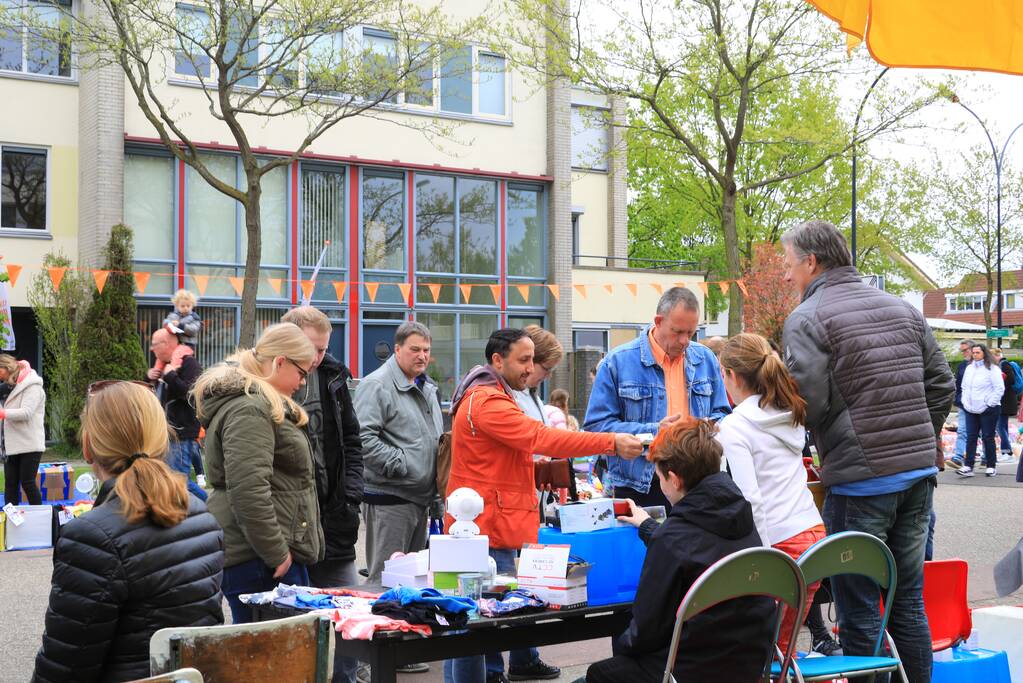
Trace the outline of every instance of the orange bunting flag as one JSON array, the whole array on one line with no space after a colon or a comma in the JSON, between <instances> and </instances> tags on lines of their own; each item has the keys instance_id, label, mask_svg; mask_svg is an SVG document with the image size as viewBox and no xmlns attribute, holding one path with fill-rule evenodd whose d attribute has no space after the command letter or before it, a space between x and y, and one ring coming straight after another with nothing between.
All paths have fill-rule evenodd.
<instances>
[{"instance_id":1,"label":"orange bunting flag","mask_svg":"<svg viewBox=\"0 0 1023 683\"><path fill-rule=\"evenodd\" d=\"M206 275L199 275L193 274L192 277L196 284L197 289L200 295L204 295L206 290L208 286L210 276Z\"/></svg>"},{"instance_id":2,"label":"orange bunting flag","mask_svg":"<svg viewBox=\"0 0 1023 683\"><path fill-rule=\"evenodd\" d=\"M556 301L560 301L560 289L559 285L553 284L548 284L547 287L553 297Z\"/></svg>"},{"instance_id":3,"label":"orange bunting flag","mask_svg":"<svg viewBox=\"0 0 1023 683\"><path fill-rule=\"evenodd\" d=\"M427 284L426 286L430 293L435 304L439 302L439 295L442 285L434 283L432 284Z\"/></svg>"},{"instance_id":4,"label":"orange bunting flag","mask_svg":"<svg viewBox=\"0 0 1023 683\"><path fill-rule=\"evenodd\" d=\"M315 282L312 280L301 280L300 284L303 294L303 299L307 302L311 299L313 291L315 287Z\"/></svg>"},{"instance_id":5,"label":"orange bunting flag","mask_svg":"<svg viewBox=\"0 0 1023 683\"><path fill-rule=\"evenodd\" d=\"M737 283L736 284L742 292L744 296L748 296L748 291L746 286L743 280L738 280L734 282Z\"/></svg>"},{"instance_id":6,"label":"orange bunting flag","mask_svg":"<svg viewBox=\"0 0 1023 683\"><path fill-rule=\"evenodd\" d=\"M718 283L717 283L721 291L722 295L727 295L729 291L729 286L730 286L728 281L723 281Z\"/></svg>"},{"instance_id":7,"label":"orange bunting flag","mask_svg":"<svg viewBox=\"0 0 1023 683\"><path fill-rule=\"evenodd\" d=\"M13 264L6 264L6 269L11 287L15 286L18 278L22 270L22 266Z\"/></svg>"},{"instance_id":8,"label":"orange bunting flag","mask_svg":"<svg viewBox=\"0 0 1023 683\"><path fill-rule=\"evenodd\" d=\"M151 274L150 272L134 272L133 274L138 292L138 293L143 295L148 284Z\"/></svg>"},{"instance_id":9,"label":"orange bunting flag","mask_svg":"<svg viewBox=\"0 0 1023 683\"><path fill-rule=\"evenodd\" d=\"M651 283L650 286L659 295L663 295L663 285L662 285L658 283Z\"/></svg>"},{"instance_id":10,"label":"orange bunting flag","mask_svg":"<svg viewBox=\"0 0 1023 683\"><path fill-rule=\"evenodd\" d=\"M54 291L59 291L60 285L68 268L64 267L48 267L47 269Z\"/></svg>"},{"instance_id":11,"label":"orange bunting flag","mask_svg":"<svg viewBox=\"0 0 1023 683\"><path fill-rule=\"evenodd\" d=\"M340 282L336 281L332 283L335 290L338 303L342 303L346 293L348 285L346 282Z\"/></svg>"},{"instance_id":12,"label":"orange bunting flag","mask_svg":"<svg viewBox=\"0 0 1023 683\"><path fill-rule=\"evenodd\" d=\"M367 293L368 299L372 304L375 300L380 283L364 283Z\"/></svg>"},{"instance_id":13,"label":"orange bunting flag","mask_svg":"<svg viewBox=\"0 0 1023 683\"><path fill-rule=\"evenodd\" d=\"M515 285L516 289L522 297L524 302L529 303L529 285Z\"/></svg>"},{"instance_id":14,"label":"orange bunting flag","mask_svg":"<svg viewBox=\"0 0 1023 683\"><path fill-rule=\"evenodd\" d=\"M626 286L627 288L634 297L637 296L638 285L634 283L627 283Z\"/></svg>"},{"instance_id":15,"label":"orange bunting flag","mask_svg":"<svg viewBox=\"0 0 1023 683\"><path fill-rule=\"evenodd\" d=\"M587 285L577 284L572 287L579 293L582 298L587 298Z\"/></svg>"},{"instance_id":16,"label":"orange bunting flag","mask_svg":"<svg viewBox=\"0 0 1023 683\"><path fill-rule=\"evenodd\" d=\"M608 294L613 295L614 291L614 285L610 283L605 283L604 285L603 283L603 287L607 292Z\"/></svg>"},{"instance_id":17,"label":"orange bunting flag","mask_svg":"<svg viewBox=\"0 0 1023 683\"><path fill-rule=\"evenodd\" d=\"M397 283L397 287L398 287L402 295L402 301L408 305L412 307L412 302L410 297L412 288L412 285L409 283Z\"/></svg>"},{"instance_id":18,"label":"orange bunting flag","mask_svg":"<svg viewBox=\"0 0 1023 683\"><path fill-rule=\"evenodd\" d=\"M699 282L697 283L704 296L708 296L708 285L704 280L703 282Z\"/></svg>"},{"instance_id":19,"label":"orange bunting flag","mask_svg":"<svg viewBox=\"0 0 1023 683\"><path fill-rule=\"evenodd\" d=\"M242 296L244 285L244 279L240 277L233 277L228 277L228 279L230 284L238 296Z\"/></svg>"},{"instance_id":20,"label":"orange bunting flag","mask_svg":"<svg viewBox=\"0 0 1023 683\"><path fill-rule=\"evenodd\" d=\"M281 296L282 287L284 279L280 278L269 278L268 276L267 281L277 296Z\"/></svg>"},{"instance_id":21,"label":"orange bunting flag","mask_svg":"<svg viewBox=\"0 0 1023 683\"><path fill-rule=\"evenodd\" d=\"M98 293L102 294L106 282L111 271L107 270L93 270L92 272Z\"/></svg>"},{"instance_id":22,"label":"orange bunting flag","mask_svg":"<svg viewBox=\"0 0 1023 683\"><path fill-rule=\"evenodd\" d=\"M501 285L489 285L490 290L493 298L494 304L499 306L501 302Z\"/></svg>"},{"instance_id":23,"label":"orange bunting flag","mask_svg":"<svg viewBox=\"0 0 1023 683\"><path fill-rule=\"evenodd\" d=\"M458 286L462 296L463 303L467 303L470 301L470 297L472 285L462 284Z\"/></svg>"}]
</instances>

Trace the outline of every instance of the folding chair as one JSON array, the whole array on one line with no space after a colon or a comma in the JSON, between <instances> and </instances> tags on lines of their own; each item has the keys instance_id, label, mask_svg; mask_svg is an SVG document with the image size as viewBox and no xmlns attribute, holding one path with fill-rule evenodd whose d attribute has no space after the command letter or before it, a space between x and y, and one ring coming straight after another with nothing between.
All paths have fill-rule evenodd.
<instances>
[{"instance_id":1,"label":"folding chair","mask_svg":"<svg viewBox=\"0 0 1023 683\"><path fill-rule=\"evenodd\" d=\"M877 674L898 671L905 683L909 680L899 658L895 645L886 629L896 587L896 566L891 552L884 543L874 536L866 533L849 531L829 536L819 541L806 550L798 561L806 586L828 577L847 574L863 575L875 581L885 594L881 618L881 627L875 644L873 656L837 656L796 658L793 662L792 671L798 681L828 681L854 676L873 676ZM891 650L892 657L878 656L885 641ZM775 665L771 674L780 676L780 668Z\"/></svg>"},{"instance_id":2,"label":"folding chair","mask_svg":"<svg viewBox=\"0 0 1023 683\"><path fill-rule=\"evenodd\" d=\"M191 666L201 672L205 683L308 683L326 683L330 674L331 661L330 650L331 623L328 617L309 614L283 619L236 625L160 629L152 637L150 643L150 664L152 673L156 674Z\"/></svg>"},{"instance_id":3,"label":"folding chair","mask_svg":"<svg viewBox=\"0 0 1023 683\"><path fill-rule=\"evenodd\" d=\"M774 657L783 611L782 605L786 604L797 613L787 650L783 655L779 670L787 672L793 659L797 634L803 620L806 600L806 586L796 563L786 554L775 549L758 547L742 550L725 557L709 567L688 590L678 609L662 683L676 683L672 673L678 651L683 626L686 621L719 604L737 598L751 596L765 596L773 598L778 602L778 612L769 654L765 664L763 680L769 681L768 669Z\"/></svg>"},{"instance_id":4,"label":"folding chair","mask_svg":"<svg viewBox=\"0 0 1023 683\"><path fill-rule=\"evenodd\" d=\"M936 652L953 647L966 640L972 630L972 617L967 598L968 566L966 561L959 559L925 562L923 594L924 605L932 635L932 650Z\"/></svg>"},{"instance_id":5,"label":"folding chair","mask_svg":"<svg viewBox=\"0 0 1023 683\"><path fill-rule=\"evenodd\" d=\"M191 668L187 668L132 681L128 683L204 683L203 677L201 673L195 669Z\"/></svg>"}]
</instances>

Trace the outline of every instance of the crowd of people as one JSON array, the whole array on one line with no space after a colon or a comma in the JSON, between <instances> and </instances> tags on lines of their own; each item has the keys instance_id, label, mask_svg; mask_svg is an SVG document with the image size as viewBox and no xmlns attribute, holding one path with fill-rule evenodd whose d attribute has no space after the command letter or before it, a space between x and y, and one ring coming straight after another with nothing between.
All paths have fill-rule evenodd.
<instances>
[{"instance_id":1,"label":"crowd of people","mask_svg":"<svg viewBox=\"0 0 1023 683\"><path fill-rule=\"evenodd\" d=\"M808 222L784 232L785 282L799 290L801 302L786 320L781 349L748 332L707 346L694 340L700 320L699 300L685 287L664 291L650 325L636 339L612 350L596 368L581 431L563 390L544 403L539 390L565 355L555 335L539 327L495 329L479 362L460 379L452 396L443 397L430 372L432 332L419 322L405 322L396 331L392 356L350 391L350 370L327 352L332 327L325 314L309 306L294 309L260 335L255 345L204 371L195 356L194 297L175 295L175 317L151 337L155 364L143 382L100 382L90 388L82 418L82 452L102 483L94 510L66 526L54 551L53 586L34 681L125 680L148 675L148 639L159 627L222 624L221 597L226 598L234 624L252 619L239 597L284 583L329 587L358 584L355 545L363 524L369 584L379 583L384 560L427 547L431 511L453 489L472 487L485 501L477 523L500 573L512 573L521 545L537 541L540 520L534 470L537 459L601 456L606 490L631 502L621 521L636 525L647 550L629 627L613 641L612 658L591 664L584 681L660 681L678 604L690 585L711 564L737 550L766 544L796 557L827 534L857 529L886 541L898 566L898 584L888 625L911 681L930 681L931 642L922 600L923 565L937 471L944 466L939 433L954 401L960 406L961 476L972 474L979 435L991 469L999 416L1018 407L1018 398L1005 403L1006 371L982 344L967 345L972 359L955 378L921 313L899 299L861 283L842 234L830 223ZM709 609L684 629L674 672L677 680L756 680L772 643L774 606L767 598L749 598ZM42 380L26 365L0 355L0 380L13 387L3 409L8 501L21 485L30 502L39 501L33 478L42 450ZM865 577L846 575L831 579L843 652L872 655L879 622L879 588ZM560 670L529 649L444 662L445 681L467 683L558 678ZM821 513L807 488L804 461L809 439L816 446L827 496ZM359 680L357 661L337 656L334 681ZM663 505L667 518L659 525L642 508ZM445 434L443 398L450 401L450 436ZM205 487L186 475L194 468ZM648 448L640 435L656 436Z\"/></svg>"}]
</instances>

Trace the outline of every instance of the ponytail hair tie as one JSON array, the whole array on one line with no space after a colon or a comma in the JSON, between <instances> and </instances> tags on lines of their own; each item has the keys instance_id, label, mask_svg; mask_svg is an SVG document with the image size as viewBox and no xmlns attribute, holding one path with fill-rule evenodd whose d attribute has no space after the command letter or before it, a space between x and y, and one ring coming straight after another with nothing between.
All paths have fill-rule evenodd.
<instances>
[{"instance_id":1,"label":"ponytail hair tie","mask_svg":"<svg viewBox=\"0 0 1023 683\"><path fill-rule=\"evenodd\" d=\"M128 466L130 467L135 461L139 459L148 457L147 454L139 452L141 453L135 453L128 457L129 462Z\"/></svg>"}]
</instances>

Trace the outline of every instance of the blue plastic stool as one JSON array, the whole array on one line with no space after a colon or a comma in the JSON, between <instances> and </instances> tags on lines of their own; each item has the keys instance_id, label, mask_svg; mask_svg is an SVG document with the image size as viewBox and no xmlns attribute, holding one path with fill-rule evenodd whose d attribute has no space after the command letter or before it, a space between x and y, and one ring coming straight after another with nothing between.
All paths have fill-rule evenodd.
<instances>
[{"instance_id":1,"label":"blue plastic stool","mask_svg":"<svg viewBox=\"0 0 1023 683\"><path fill-rule=\"evenodd\" d=\"M1007 655L1004 651L994 651L982 649L970 650L958 647L934 653L932 683L1011 683L1010 673Z\"/></svg>"},{"instance_id":2,"label":"blue plastic stool","mask_svg":"<svg viewBox=\"0 0 1023 683\"><path fill-rule=\"evenodd\" d=\"M570 544L572 555L579 556L594 565L587 577L587 598L590 606L633 601L635 596L643 563L645 559L646 547L638 536L638 530L629 524L608 529L576 533L563 533L553 528L540 528L539 533L539 544Z\"/></svg>"}]
</instances>

